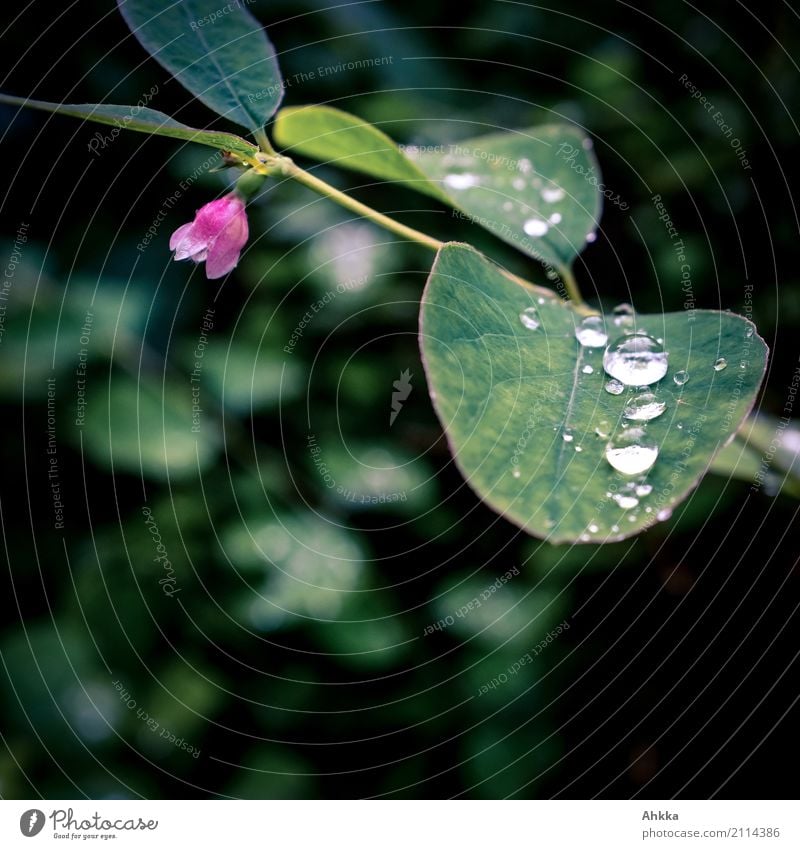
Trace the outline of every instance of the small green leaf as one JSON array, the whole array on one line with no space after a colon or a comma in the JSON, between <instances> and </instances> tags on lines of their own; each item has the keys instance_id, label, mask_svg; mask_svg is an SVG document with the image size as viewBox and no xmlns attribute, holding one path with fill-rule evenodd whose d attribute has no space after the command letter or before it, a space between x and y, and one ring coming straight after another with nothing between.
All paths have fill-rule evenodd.
<instances>
[{"instance_id":1,"label":"small green leaf","mask_svg":"<svg viewBox=\"0 0 800 849\"><path fill-rule=\"evenodd\" d=\"M61 104L16 97L0 94L0 103L31 108L78 118L113 126L119 130L123 129L181 139L206 145L215 148L253 156L258 150L255 145L234 134L194 129L178 122L161 112L144 107L106 104Z\"/></svg>"},{"instance_id":2,"label":"small green leaf","mask_svg":"<svg viewBox=\"0 0 800 849\"><path fill-rule=\"evenodd\" d=\"M282 80L273 48L260 24L241 2L222 4L217 0L179 0L169 3L158 0L117 0L118 7L128 26L145 49L196 97L220 115L252 131L261 129L279 106L283 92Z\"/></svg>"},{"instance_id":3,"label":"small green leaf","mask_svg":"<svg viewBox=\"0 0 800 849\"><path fill-rule=\"evenodd\" d=\"M412 188L448 203L447 195L437 187L420 168L408 159L393 140L368 122L335 108L324 106L285 107L276 116L273 133L276 141L290 153L297 152L314 159L364 173L384 180L409 184Z\"/></svg>"},{"instance_id":4,"label":"small green leaf","mask_svg":"<svg viewBox=\"0 0 800 849\"><path fill-rule=\"evenodd\" d=\"M765 371L767 348L749 321L732 314L709 311L603 319L611 344L637 329L663 341L669 366L664 378L646 387L667 409L645 423L624 418L623 413L640 390L632 386L615 395L604 389L609 378L603 367L604 348L579 345L575 331L583 317L569 306L536 297L535 293L513 282L498 268L468 246L449 244L440 250L423 296L420 330L421 347L432 398L457 464L470 485L489 506L533 535L555 542L602 542L627 538L662 519L695 488L717 451L732 438L751 407ZM607 446L639 428L645 432L639 442L659 448L654 465L637 476L622 475L606 459ZM621 497L639 485L635 503ZM727 357L728 368L714 370L719 357Z\"/></svg>"},{"instance_id":5,"label":"small green leaf","mask_svg":"<svg viewBox=\"0 0 800 849\"><path fill-rule=\"evenodd\" d=\"M737 434L735 440L721 450L714 458L709 471L724 477L743 480L771 495L779 493L800 498L800 464L797 459L800 452L800 429L786 417L782 419L761 413L748 417Z\"/></svg>"},{"instance_id":6,"label":"small green leaf","mask_svg":"<svg viewBox=\"0 0 800 849\"><path fill-rule=\"evenodd\" d=\"M570 265L589 240L593 242L600 215L599 168L591 148L591 142L578 128L568 125L547 125L517 131L492 134L449 145L446 152L407 149L407 153L430 178L440 184L451 200L452 205L464 212L473 221L526 254L556 267Z\"/></svg>"},{"instance_id":7,"label":"small green leaf","mask_svg":"<svg viewBox=\"0 0 800 849\"><path fill-rule=\"evenodd\" d=\"M401 148L373 125L337 109L320 105L282 109L275 121L275 138L279 144L309 157L403 184L443 201L517 249L555 267L569 265L589 241L593 241L601 210L600 172L588 138L577 128L570 125L550 125L487 135L448 145Z\"/></svg>"}]
</instances>

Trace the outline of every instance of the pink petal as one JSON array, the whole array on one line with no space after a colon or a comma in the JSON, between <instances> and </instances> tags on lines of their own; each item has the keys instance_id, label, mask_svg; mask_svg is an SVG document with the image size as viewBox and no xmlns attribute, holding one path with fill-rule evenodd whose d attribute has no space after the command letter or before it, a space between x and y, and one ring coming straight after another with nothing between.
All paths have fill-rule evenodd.
<instances>
[{"instance_id":1,"label":"pink petal","mask_svg":"<svg viewBox=\"0 0 800 849\"><path fill-rule=\"evenodd\" d=\"M188 258L192 258L205 251L209 244L209 239L203 233L199 233L195 221L178 229L173 236L170 243L175 245L175 260L183 260Z\"/></svg>"},{"instance_id":2,"label":"pink petal","mask_svg":"<svg viewBox=\"0 0 800 849\"><path fill-rule=\"evenodd\" d=\"M222 198L206 204L197 212L194 223L199 233L210 238L220 233L230 221L234 217L244 212L244 203L236 194L229 194Z\"/></svg>"},{"instance_id":3,"label":"pink petal","mask_svg":"<svg viewBox=\"0 0 800 849\"><path fill-rule=\"evenodd\" d=\"M193 224L191 222L181 226L175 230L170 239L169 248L174 251L182 240L186 237L192 228Z\"/></svg>"},{"instance_id":4,"label":"pink petal","mask_svg":"<svg viewBox=\"0 0 800 849\"><path fill-rule=\"evenodd\" d=\"M208 279L218 279L231 271L238 263L241 250L247 240L249 233L247 218L242 206L242 211L230 220L227 225L210 246L206 263L206 275Z\"/></svg>"}]
</instances>

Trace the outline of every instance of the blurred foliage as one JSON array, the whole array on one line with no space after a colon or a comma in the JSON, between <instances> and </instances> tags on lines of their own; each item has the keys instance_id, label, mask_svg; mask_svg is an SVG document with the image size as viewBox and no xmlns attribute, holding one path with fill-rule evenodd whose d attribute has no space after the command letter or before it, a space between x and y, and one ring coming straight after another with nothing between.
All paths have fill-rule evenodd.
<instances>
[{"instance_id":1,"label":"blurred foliage","mask_svg":"<svg viewBox=\"0 0 800 849\"><path fill-rule=\"evenodd\" d=\"M251 241L238 271L221 284L169 259L168 234L229 180L206 154L170 141L123 134L96 157L86 147L95 127L3 108L3 155L12 175L3 200L3 258L17 257L5 296L0 347L0 393L4 406L2 511L6 572L0 640L0 792L5 797L243 796L256 798L374 796L707 795L730 773L726 795L784 794L771 762L791 755L797 737L780 729L753 751L780 718L789 723L795 650L783 626L796 611L800 587L784 532L796 508L747 482L708 477L669 522L618 546L554 547L526 536L482 505L454 469L425 387L417 340L418 301L431 258L293 185L270 183L251 209ZM375 122L402 143L433 144L567 117L592 134L605 181L631 208L606 205L600 237L577 261L583 291L650 312L684 307L681 270L650 196L660 194L687 246L695 305L751 313L774 352L761 409L783 417L798 352L778 336L800 318L793 191L796 140L798 19L784 3L754 11L711 2L705 12L659 0L643 12L613 4L465 3L455 21L444 5L384 2L319 9L303 0L260 1L249 6L268 27L287 81L286 104L328 102ZM55 100L131 102L157 83L157 108L200 127L211 117L145 57L106 2L80 0L44 33L36 0L2 37L10 71L3 90ZM534 263L420 196L321 168L365 201L441 238L469 240L515 270L546 282ZM716 105L745 148L753 169L746 171L720 129L679 79L683 73ZM477 695L564 620L571 626L501 686ZM393 382L408 368L413 388L393 426L388 425ZM484 604L459 618L454 613L514 567L520 571ZM308 71L382 57L383 62L308 76ZM652 769L631 768L643 750ZM450 615L454 625L425 631Z\"/></svg>"}]
</instances>

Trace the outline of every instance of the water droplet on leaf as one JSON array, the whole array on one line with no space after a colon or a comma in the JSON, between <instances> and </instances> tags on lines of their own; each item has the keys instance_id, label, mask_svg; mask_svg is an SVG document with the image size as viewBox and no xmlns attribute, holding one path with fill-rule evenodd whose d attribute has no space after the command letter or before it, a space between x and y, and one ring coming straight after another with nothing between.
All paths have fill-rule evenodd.
<instances>
[{"instance_id":1,"label":"water droplet on leaf","mask_svg":"<svg viewBox=\"0 0 800 849\"><path fill-rule=\"evenodd\" d=\"M638 428L630 428L618 434L606 447L605 456L610 465L618 471L626 475L637 475L648 471L654 464L658 456L659 451L657 443L645 433L644 429Z\"/></svg>"},{"instance_id":2,"label":"water droplet on leaf","mask_svg":"<svg viewBox=\"0 0 800 849\"><path fill-rule=\"evenodd\" d=\"M591 374L595 371L594 370L592 366L587 364L588 365L583 366L582 371L583 374Z\"/></svg>"},{"instance_id":3,"label":"water droplet on leaf","mask_svg":"<svg viewBox=\"0 0 800 849\"><path fill-rule=\"evenodd\" d=\"M456 190L462 190L473 187L479 184L480 180L478 176L470 173L462 174L449 174L445 176L444 183L447 187Z\"/></svg>"},{"instance_id":4,"label":"water droplet on leaf","mask_svg":"<svg viewBox=\"0 0 800 849\"><path fill-rule=\"evenodd\" d=\"M604 387L606 391L610 394L615 395L619 395L623 393L625 388L623 384L619 380L613 379L607 382Z\"/></svg>"},{"instance_id":5,"label":"water droplet on leaf","mask_svg":"<svg viewBox=\"0 0 800 849\"><path fill-rule=\"evenodd\" d=\"M613 499L621 509L631 509L639 505L639 500L635 496L622 493L614 493Z\"/></svg>"},{"instance_id":6,"label":"water droplet on leaf","mask_svg":"<svg viewBox=\"0 0 800 849\"><path fill-rule=\"evenodd\" d=\"M608 336L605 330L603 319L599 316L588 316L581 321L575 328L575 335L579 343L585 347L601 347L606 345L608 341Z\"/></svg>"},{"instance_id":7,"label":"water droplet on leaf","mask_svg":"<svg viewBox=\"0 0 800 849\"><path fill-rule=\"evenodd\" d=\"M526 234L533 237L539 237L545 235L549 229L548 223L542 219L538 218L530 218L524 222L523 227Z\"/></svg>"},{"instance_id":8,"label":"water droplet on leaf","mask_svg":"<svg viewBox=\"0 0 800 849\"><path fill-rule=\"evenodd\" d=\"M688 372L684 370L679 370L681 371L676 372L673 378L675 384L679 386L683 386L688 382L689 378Z\"/></svg>"},{"instance_id":9,"label":"water droplet on leaf","mask_svg":"<svg viewBox=\"0 0 800 849\"><path fill-rule=\"evenodd\" d=\"M537 330L540 326L537 310L533 307L528 307L519 314L520 321L525 328L532 330Z\"/></svg>"},{"instance_id":10,"label":"water droplet on leaf","mask_svg":"<svg viewBox=\"0 0 800 849\"><path fill-rule=\"evenodd\" d=\"M720 358L715 361L713 369L718 372L724 370L727 366L727 360L724 358Z\"/></svg>"},{"instance_id":11,"label":"water droplet on leaf","mask_svg":"<svg viewBox=\"0 0 800 849\"><path fill-rule=\"evenodd\" d=\"M668 355L656 340L646 335L634 335L619 338L604 351L603 364L605 371L613 378L628 386L647 386L663 378L668 369Z\"/></svg>"},{"instance_id":12,"label":"water droplet on leaf","mask_svg":"<svg viewBox=\"0 0 800 849\"><path fill-rule=\"evenodd\" d=\"M666 408L666 404L658 399L655 394L649 392L645 392L634 397L628 401L624 409L623 415L627 418L634 421L648 421L656 418L662 414Z\"/></svg>"},{"instance_id":13,"label":"water droplet on leaf","mask_svg":"<svg viewBox=\"0 0 800 849\"><path fill-rule=\"evenodd\" d=\"M551 203L559 201L563 199L565 195L564 189L557 187L553 188L546 188L542 189L541 194L542 199L547 203Z\"/></svg>"}]
</instances>

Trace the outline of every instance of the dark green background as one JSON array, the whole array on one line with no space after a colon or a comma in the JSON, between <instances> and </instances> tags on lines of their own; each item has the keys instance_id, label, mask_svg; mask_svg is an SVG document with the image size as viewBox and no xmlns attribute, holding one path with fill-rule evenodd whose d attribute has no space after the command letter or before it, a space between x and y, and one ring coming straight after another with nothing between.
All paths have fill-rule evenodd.
<instances>
[{"instance_id":1,"label":"dark green background","mask_svg":"<svg viewBox=\"0 0 800 849\"><path fill-rule=\"evenodd\" d=\"M0 350L2 527L7 564L0 589L0 794L5 797L207 796L287 797L418 796L795 796L797 745L797 611L800 589L788 527L797 502L750 491L749 484L709 477L673 519L628 544L554 548L525 536L482 505L454 471L424 386L415 333L419 295L432 258L423 248L402 245L295 186L271 184L251 210L251 240L240 267L223 285L168 259L168 234L225 187L220 175L206 175L182 193L146 251L136 249L162 204L208 155L167 140L125 133L97 157L86 149L98 125L2 110L4 265L21 222L30 224L10 293ZM773 351L761 408L780 416L799 352L790 332L798 320L796 183L798 18L784 2L753 10L727 3L654 2L642 13L624 4L470 2L457 5L372 2L318 12L312 4L256 2L249 7L267 26L289 85L284 103L329 102L376 122L403 143L446 143L487 131L568 118L592 134L606 182L631 208L606 207L601 236L580 258L575 270L587 297L653 311L682 309L685 300L670 243L649 197L660 193L688 248L696 306L740 311L753 284L753 317ZM143 54L111 3L81 0L65 12L37 0L2 35L5 92L56 101L134 103L155 84L160 92L150 105L200 127L214 119ZM443 239L468 239L518 272L545 280L525 258L421 196L325 168L319 173L380 209ZM189 414L192 355L208 307L216 311L201 378L203 410L197 473ZM48 477L46 379L55 375L56 446L67 527L56 530ZM358 493L406 492L406 500L376 507L356 504L327 490L306 446L310 430L337 482ZM94 295L85 428L74 426L80 327ZM678 80L683 73L704 92L742 141L753 169L745 171L716 124ZM564 619L571 626L506 685L477 698L481 686L502 673ZM166 598L142 510L147 505L159 526L181 593ZM483 608L426 637L424 631L511 570L520 570ZM337 295L311 322L291 356L282 347L314 300L365 273L364 289ZM392 384L408 368L414 387L392 429L388 425ZM148 716L201 755L164 741L119 697L115 680ZM391 63L304 80L311 68L387 56ZM159 457L164 427L171 433L169 475ZM112 453L105 435L111 397Z\"/></svg>"}]
</instances>

